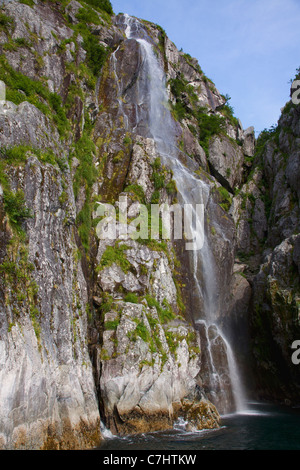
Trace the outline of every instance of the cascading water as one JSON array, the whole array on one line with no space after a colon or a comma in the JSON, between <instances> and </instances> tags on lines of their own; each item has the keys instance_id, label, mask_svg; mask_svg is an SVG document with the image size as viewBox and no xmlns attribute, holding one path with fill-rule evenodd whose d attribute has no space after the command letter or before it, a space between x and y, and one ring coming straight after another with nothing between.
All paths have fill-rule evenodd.
<instances>
[{"instance_id":1,"label":"cascading water","mask_svg":"<svg viewBox=\"0 0 300 470\"><path fill-rule=\"evenodd\" d=\"M220 309L214 259L209 243L208 237L204 234L204 224L200 214L194 211L190 215L190 232L196 241L202 245L201 249L187 251L190 257L193 274L197 303L194 321L196 326L199 330L202 344L203 384L208 396L222 413L232 411L232 402L234 402L236 411L241 411L244 407L243 392L234 356L230 345L217 325L216 312ZM180 161L180 151L176 143L174 123L168 105L168 98L164 71L153 50L153 43L143 25L136 19L127 15L123 15L120 20L127 38L138 42L140 46L141 64L139 78L145 85L138 98L139 105L147 101L148 136L154 139L163 163L172 170L174 179L177 187L179 203L195 207L200 204L207 208L210 198L210 185L195 177ZM114 54L113 61L117 60Z\"/></svg>"}]
</instances>

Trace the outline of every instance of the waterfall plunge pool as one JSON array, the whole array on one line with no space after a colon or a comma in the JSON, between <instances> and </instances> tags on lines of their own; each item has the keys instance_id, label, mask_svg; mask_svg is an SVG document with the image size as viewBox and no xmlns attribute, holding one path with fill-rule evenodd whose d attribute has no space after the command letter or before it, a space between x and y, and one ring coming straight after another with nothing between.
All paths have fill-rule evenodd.
<instances>
[{"instance_id":1,"label":"waterfall plunge pool","mask_svg":"<svg viewBox=\"0 0 300 470\"><path fill-rule=\"evenodd\" d=\"M172 431L149 433L138 435L131 435L121 438L115 436L105 440L97 450L101 451L108 450L116 451L123 450L133 451L154 450L171 450L181 452L187 451L214 450L300 450L300 408L291 408L262 403L249 403L246 411L222 416L220 429L214 430L205 430L193 433L185 431L183 423L178 423Z\"/></svg>"}]
</instances>

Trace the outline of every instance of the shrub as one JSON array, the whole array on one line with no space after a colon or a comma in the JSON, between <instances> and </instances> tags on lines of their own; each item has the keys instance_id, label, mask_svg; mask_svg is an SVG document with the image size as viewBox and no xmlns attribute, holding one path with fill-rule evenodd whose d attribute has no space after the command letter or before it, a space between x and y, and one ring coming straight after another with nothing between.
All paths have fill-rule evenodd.
<instances>
[{"instance_id":1,"label":"shrub","mask_svg":"<svg viewBox=\"0 0 300 470\"><path fill-rule=\"evenodd\" d=\"M31 7L34 7L35 4L33 0L20 0L20 3L27 5Z\"/></svg>"},{"instance_id":2,"label":"shrub","mask_svg":"<svg viewBox=\"0 0 300 470\"><path fill-rule=\"evenodd\" d=\"M117 328L119 324L119 319L116 320L105 322L104 326L105 330L117 330Z\"/></svg>"},{"instance_id":3,"label":"shrub","mask_svg":"<svg viewBox=\"0 0 300 470\"><path fill-rule=\"evenodd\" d=\"M176 97L174 98L179 98L182 92L183 93L185 91L186 85L186 81L179 77L174 78L176 79L170 79L170 81L169 81L172 94Z\"/></svg>"},{"instance_id":4,"label":"shrub","mask_svg":"<svg viewBox=\"0 0 300 470\"><path fill-rule=\"evenodd\" d=\"M30 210L26 207L25 203L24 194L22 190L18 190L15 194L13 191L4 191L4 207L5 211L8 215L10 224L15 231L19 234L23 233L21 226L22 222L27 218L31 217Z\"/></svg>"},{"instance_id":5,"label":"shrub","mask_svg":"<svg viewBox=\"0 0 300 470\"><path fill-rule=\"evenodd\" d=\"M232 199L228 191L223 187L219 187L218 190L219 194L221 197L221 207L226 211L228 211L230 208L232 201Z\"/></svg>"},{"instance_id":6,"label":"shrub","mask_svg":"<svg viewBox=\"0 0 300 470\"><path fill-rule=\"evenodd\" d=\"M177 121L181 121L186 117L187 111L185 104L180 101L177 101L173 106L173 113L174 117Z\"/></svg>"},{"instance_id":7,"label":"shrub","mask_svg":"<svg viewBox=\"0 0 300 470\"><path fill-rule=\"evenodd\" d=\"M99 44L97 37L93 35L88 36L90 37L84 39L83 46L87 53L86 57L87 63L92 72L95 76L98 75L106 59L107 55L107 51L103 46Z\"/></svg>"},{"instance_id":8,"label":"shrub","mask_svg":"<svg viewBox=\"0 0 300 470\"><path fill-rule=\"evenodd\" d=\"M84 39L83 43L83 47L86 51L86 63L89 69L90 69L94 76L98 75L107 57L107 51L99 42L99 38L95 36L88 25L91 24L100 24L101 21L97 13L93 9L89 7L84 8L80 9L76 16L80 23L75 27L75 31L79 32Z\"/></svg>"},{"instance_id":9,"label":"shrub","mask_svg":"<svg viewBox=\"0 0 300 470\"><path fill-rule=\"evenodd\" d=\"M203 108L199 108L198 112L196 117L198 122L200 139L199 138L200 143L204 150L208 153L208 146L210 138L214 135L219 135L225 131L226 127L226 123L225 118L218 115L212 114L211 115L207 114Z\"/></svg>"},{"instance_id":10,"label":"shrub","mask_svg":"<svg viewBox=\"0 0 300 470\"><path fill-rule=\"evenodd\" d=\"M77 197L80 186L85 186L87 190L87 188L91 188L96 180L97 173L95 168L93 164L93 153L95 150L95 146L93 142L85 132L80 139L76 143L74 147L73 157L76 157L80 162L74 178L74 189L75 197Z\"/></svg>"},{"instance_id":11,"label":"shrub","mask_svg":"<svg viewBox=\"0 0 300 470\"><path fill-rule=\"evenodd\" d=\"M86 0L86 3L90 5L94 8L104 11L110 15L114 14L113 13L113 9L110 1L108 0Z\"/></svg>"},{"instance_id":12,"label":"shrub","mask_svg":"<svg viewBox=\"0 0 300 470\"><path fill-rule=\"evenodd\" d=\"M13 18L10 17L1 12L0 13L0 29L7 31L9 27L11 27L13 24L14 23Z\"/></svg>"},{"instance_id":13,"label":"shrub","mask_svg":"<svg viewBox=\"0 0 300 470\"><path fill-rule=\"evenodd\" d=\"M44 114L52 118L56 125L60 135L64 135L66 130L70 128L61 99L56 93L50 93L48 88L38 81L32 79L13 69L8 63L5 57L3 55L0 60L0 80L4 81L6 85L6 96L7 100L11 101L18 105L22 102L27 101L35 106ZM48 102L49 106L45 103Z\"/></svg>"},{"instance_id":14,"label":"shrub","mask_svg":"<svg viewBox=\"0 0 300 470\"><path fill-rule=\"evenodd\" d=\"M153 166L151 167L155 170L159 170L161 167L161 161L160 157L156 157L154 161L151 166Z\"/></svg>"},{"instance_id":15,"label":"shrub","mask_svg":"<svg viewBox=\"0 0 300 470\"><path fill-rule=\"evenodd\" d=\"M131 303L135 303L135 304L139 302L139 298L138 297L135 293L129 292L129 294L128 292L124 298L124 301L127 302Z\"/></svg>"},{"instance_id":16,"label":"shrub","mask_svg":"<svg viewBox=\"0 0 300 470\"><path fill-rule=\"evenodd\" d=\"M80 239L85 251L87 252L89 248L89 244L90 234L92 226L92 213L91 206L89 200L87 200L84 205L82 209L78 214L76 220L76 221L78 228L78 232Z\"/></svg>"},{"instance_id":17,"label":"shrub","mask_svg":"<svg viewBox=\"0 0 300 470\"><path fill-rule=\"evenodd\" d=\"M34 148L28 145L16 145L18 146L8 147L9 148L2 147L0 150L0 160L3 165L1 166L3 171L5 164L15 165L27 162L28 152L33 153L41 162L45 163L49 163L53 165L57 164L62 171L66 170L66 165L65 161L55 155L53 151L50 149L41 150L41 149Z\"/></svg>"},{"instance_id":18,"label":"shrub","mask_svg":"<svg viewBox=\"0 0 300 470\"><path fill-rule=\"evenodd\" d=\"M164 323L171 320L175 318L175 315L170 306L166 300L163 301L163 308L160 304L156 299L149 295L146 295L145 298L149 307L151 308L155 307L156 309L161 322Z\"/></svg>"},{"instance_id":19,"label":"shrub","mask_svg":"<svg viewBox=\"0 0 300 470\"><path fill-rule=\"evenodd\" d=\"M159 204L160 200L160 194L159 190L155 190L152 195L151 198L151 204Z\"/></svg>"},{"instance_id":20,"label":"shrub","mask_svg":"<svg viewBox=\"0 0 300 470\"><path fill-rule=\"evenodd\" d=\"M96 11L89 7L84 7L86 8L80 8L77 14L76 13L76 17L80 22L89 24L90 23L97 25L101 24L100 23L100 19L99 16L96 12Z\"/></svg>"},{"instance_id":21,"label":"shrub","mask_svg":"<svg viewBox=\"0 0 300 470\"><path fill-rule=\"evenodd\" d=\"M168 184L167 183L166 188L168 195L172 195L176 194L178 190L177 189L176 183L174 179L170 180Z\"/></svg>"},{"instance_id":22,"label":"shrub","mask_svg":"<svg viewBox=\"0 0 300 470\"><path fill-rule=\"evenodd\" d=\"M154 172L152 176L152 178L155 190L158 190L163 188L165 184L165 179L164 175L160 173Z\"/></svg>"},{"instance_id":23,"label":"shrub","mask_svg":"<svg viewBox=\"0 0 300 470\"><path fill-rule=\"evenodd\" d=\"M112 310L114 306L114 301L113 297L109 294L108 293L104 293L103 297L103 301L101 305L101 311L104 315L105 314Z\"/></svg>"},{"instance_id":24,"label":"shrub","mask_svg":"<svg viewBox=\"0 0 300 470\"><path fill-rule=\"evenodd\" d=\"M97 175L97 171L93 163L93 153L95 150L95 145L89 136L84 132L81 138L76 142L72 156L77 158L80 162L74 176L73 186L75 198L77 198L80 186L85 188L85 203L82 209L77 216L76 221L80 238L85 251L88 251L90 234L92 227L92 211L91 192L92 186L96 180Z\"/></svg>"},{"instance_id":25,"label":"shrub","mask_svg":"<svg viewBox=\"0 0 300 470\"><path fill-rule=\"evenodd\" d=\"M126 250L130 248L126 245L120 245L116 244L114 247L110 246L107 247L101 259L101 263L99 268L100 270L106 268L104 267L109 267L114 263L115 263L120 266L123 271L123 272L127 273L131 267L131 263L128 261L124 252Z\"/></svg>"},{"instance_id":26,"label":"shrub","mask_svg":"<svg viewBox=\"0 0 300 470\"><path fill-rule=\"evenodd\" d=\"M126 192L132 193L140 203L145 204L146 198L145 193L143 187L137 184L133 184L128 186L123 190Z\"/></svg>"},{"instance_id":27,"label":"shrub","mask_svg":"<svg viewBox=\"0 0 300 470\"><path fill-rule=\"evenodd\" d=\"M141 337L141 339L145 342L149 342L151 338L151 336L146 326L143 322L141 322L137 324L136 330L136 334Z\"/></svg>"}]
</instances>

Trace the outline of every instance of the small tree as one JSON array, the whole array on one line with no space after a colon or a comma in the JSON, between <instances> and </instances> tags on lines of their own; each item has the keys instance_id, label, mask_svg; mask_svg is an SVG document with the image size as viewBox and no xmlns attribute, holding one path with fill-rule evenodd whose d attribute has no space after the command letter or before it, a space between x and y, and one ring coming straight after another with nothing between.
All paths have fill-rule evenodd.
<instances>
[{"instance_id":1,"label":"small tree","mask_svg":"<svg viewBox=\"0 0 300 470\"><path fill-rule=\"evenodd\" d=\"M110 0L86 0L86 3L90 5L95 8L100 9L106 12L110 15L114 14L113 13L113 9Z\"/></svg>"}]
</instances>

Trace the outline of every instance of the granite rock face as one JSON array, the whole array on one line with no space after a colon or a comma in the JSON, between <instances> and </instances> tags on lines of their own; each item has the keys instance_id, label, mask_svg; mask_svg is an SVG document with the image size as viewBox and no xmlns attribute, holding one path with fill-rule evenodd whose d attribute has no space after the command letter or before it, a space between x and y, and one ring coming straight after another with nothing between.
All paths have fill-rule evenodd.
<instances>
[{"instance_id":1,"label":"granite rock face","mask_svg":"<svg viewBox=\"0 0 300 470\"><path fill-rule=\"evenodd\" d=\"M299 244L299 184L295 184L295 179L299 173L299 151L298 147L299 135L299 108L290 102L284 107L276 129L272 132L261 156L264 170L265 194L264 202L267 224L264 221L264 250L262 254L262 263L257 274L253 278L254 293L253 297L254 311L252 315L255 334L255 356L259 371L257 378L259 382L261 396L274 397L280 400L288 400L295 402L299 393L299 374L291 359L292 352L291 347L300 334L299 323L299 274L297 252L297 248ZM266 334L264 338L257 330L264 324Z\"/></svg>"},{"instance_id":2,"label":"granite rock face","mask_svg":"<svg viewBox=\"0 0 300 470\"><path fill-rule=\"evenodd\" d=\"M78 449L91 447L100 443L100 418L92 367L88 347L88 329L87 322L88 288L78 253L75 223L77 213L70 168L67 164L72 142L70 134L62 139L50 115L43 108L37 92L36 106L25 98L32 94L29 79L47 76L50 93L55 91L63 94L66 62L57 52L58 45L74 33L65 25L61 14L47 4L39 3L33 7L10 1L2 14L14 17L12 29L7 31L7 40L13 42L20 38L20 47L5 54L7 75L13 70L17 71L20 85L23 79L23 100L19 105L8 101L1 104L1 170L3 174L1 181L1 293L0 349L1 375L0 437L1 449ZM38 47L22 47L28 40L37 41ZM40 62L41 68L38 76L33 57ZM8 84L6 92L9 99L11 88Z\"/></svg>"},{"instance_id":3,"label":"granite rock face","mask_svg":"<svg viewBox=\"0 0 300 470\"><path fill-rule=\"evenodd\" d=\"M243 276L251 283L252 295L248 307L250 324L251 350L253 354L254 373L253 378L258 396L266 399L297 402L297 396L299 392L299 375L296 367L291 360L292 351L290 346L299 335L299 274L297 260L297 250L299 234L299 185L294 183L298 170L299 153L297 144L299 139L299 109L290 102L284 108L276 127L262 133L258 140L253 165L246 182L234 198L230 211L237 228L237 260L242 269Z\"/></svg>"},{"instance_id":4,"label":"granite rock face","mask_svg":"<svg viewBox=\"0 0 300 470\"><path fill-rule=\"evenodd\" d=\"M289 346L299 326L299 132L298 106L287 106L276 131L256 147L253 128L244 130L228 105L228 101L202 71L196 59L178 50L158 25L137 19L135 37L126 37L126 15L117 16L73 0L65 4L34 0L32 6L14 1L4 3L0 28L1 67L0 77L6 84L7 101L0 103L0 447L4 449L75 449L96 447L101 441L100 420L117 435L171 429L179 418L187 422L187 430L218 428L222 413L232 409L234 399L228 361L228 346L221 333L232 343L243 368L252 356L260 397L294 399L298 391L296 370L288 366L288 378L280 373L289 362ZM147 38L165 75L167 99L165 119L170 113L177 161L184 169L185 186L192 195L201 184L205 209L204 230L210 256L199 261L185 250L185 241L162 236L164 225L155 225L159 237L149 237L149 223L154 220L150 205L177 205L179 194L173 170L162 162L160 147L151 132L151 109L149 98L150 71L145 70L145 58L137 38ZM214 311L215 324L205 323L207 297ZM205 263L209 260L213 269L210 274Z\"/></svg>"},{"instance_id":5,"label":"granite rock face","mask_svg":"<svg viewBox=\"0 0 300 470\"><path fill-rule=\"evenodd\" d=\"M77 248L74 236L75 205L72 191L66 192L66 201L62 204L60 198L63 182L70 182L70 175L49 164L43 164L33 155L28 157L25 166L14 168L10 173L10 183L15 191L23 191L27 207L34 216L26 221L26 242L20 240L9 228L7 217L2 215L1 224L6 234L6 242L3 246L1 288L1 385L1 445L5 448L81 448L99 442L99 416L92 371L86 339L87 335L87 322L84 314L87 303L87 288L80 263L73 258Z\"/></svg>"},{"instance_id":6,"label":"granite rock face","mask_svg":"<svg viewBox=\"0 0 300 470\"><path fill-rule=\"evenodd\" d=\"M111 430L120 434L153 431L170 429L178 418L188 419L187 408L185 402L189 397L190 406L199 406L199 411L194 413L199 416L199 423L194 425L196 429L219 426L220 416L213 406L201 395L199 340L192 327L183 321L169 322L166 326L162 323L155 307L150 308L147 304L140 304L124 303L119 301L115 305L115 311L111 311L104 316L107 327L103 337L103 346L98 360L101 368L100 389L104 417ZM207 413L211 420L210 424L201 422L202 416L199 412L201 400L207 402Z\"/></svg>"}]
</instances>

